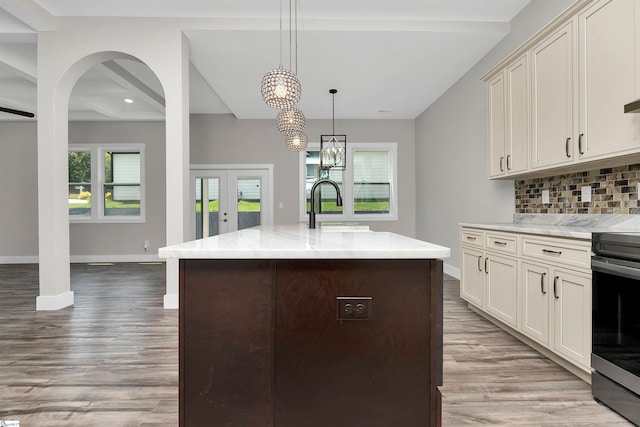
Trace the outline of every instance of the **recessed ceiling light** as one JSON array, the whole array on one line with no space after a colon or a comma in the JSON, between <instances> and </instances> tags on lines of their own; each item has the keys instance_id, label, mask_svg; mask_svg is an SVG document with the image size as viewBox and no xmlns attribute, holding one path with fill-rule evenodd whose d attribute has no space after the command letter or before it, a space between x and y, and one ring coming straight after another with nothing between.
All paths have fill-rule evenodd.
<instances>
[{"instance_id":1,"label":"recessed ceiling light","mask_svg":"<svg viewBox=\"0 0 640 427\"><path fill-rule=\"evenodd\" d=\"M393 112L392 110L380 109L377 111L380 113L389 113Z\"/></svg>"},{"instance_id":2,"label":"recessed ceiling light","mask_svg":"<svg viewBox=\"0 0 640 427\"><path fill-rule=\"evenodd\" d=\"M129 98L124 98L124 102L130 104L131 104L135 101L133 99Z\"/></svg>"}]
</instances>

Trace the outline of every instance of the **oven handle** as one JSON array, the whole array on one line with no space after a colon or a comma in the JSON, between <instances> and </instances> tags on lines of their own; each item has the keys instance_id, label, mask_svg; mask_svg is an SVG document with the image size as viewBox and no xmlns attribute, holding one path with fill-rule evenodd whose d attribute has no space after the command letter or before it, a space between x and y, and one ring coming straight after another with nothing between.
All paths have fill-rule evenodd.
<instances>
[{"instance_id":1,"label":"oven handle","mask_svg":"<svg viewBox=\"0 0 640 427\"><path fill-rule=\"evenodd\" d=\"M607 259L604 262L604 258L596 257L592 257L592 270L624 277L635 279L640 279L640 264L636 263L630 266L615 262L617 260Z\"/></svg>"}]
</instances>

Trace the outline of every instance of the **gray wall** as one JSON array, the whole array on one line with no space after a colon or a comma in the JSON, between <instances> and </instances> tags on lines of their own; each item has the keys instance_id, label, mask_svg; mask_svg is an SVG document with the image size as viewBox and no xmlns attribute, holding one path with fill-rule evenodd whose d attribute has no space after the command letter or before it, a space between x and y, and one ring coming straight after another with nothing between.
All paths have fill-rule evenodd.
<instances>
[{"instance_id":1,"label":"gray wall","mask_svg":"<svg viewBox=\"0 0 640 427\"><path fill-rule=\"evenodd\" d=\"M165 130L163 122L71 122L69 129L69 143L145 143L146 223L120 224L70 224L70 247L72 256L87 256L97 258L101 256L154 255L165 243ZM191 164L274 163L274 223L298 223L299 177L298 155L285 149L282 138L275 128L275 120L238 120L230 115L193 115L191 121ZM0 259L17 261L14 257L36 257L38 253L38 240L36 123L3 121L0 124ZM370 222L371 229L381 231L391 231L410 236L415 236L414 120L336 121L336 129L348 134L348 142L398 142L399 220L391 222ZM307 131L312 140L331 129L331 122L327 120L307 122ZM150 241L150 251L145 253L144 240ZM283 209L278 208L279 202L283 202Z\"/></svg>"},{"instance_id":2,"label":"gray wall","mask_svg":"<svg viewBox=\"0 0 640 427\"><path fill-rule=\"evenodd\" d=\"M452 87L416 119L416 237L452 248L452 257L444 262L455 268L459 268L459 224L463 222L511 222L514 211L514 181L490 181L487 177L487 122L486 85L479 78L564 10L572 4L573 0L534 0L511 22L511 32Z\"/></svg>"},{"instance_id":3,"label":"gray wall","mask_svg":"<svg viewBox=\"0 0 640 427\"><path fill-rule=\"evenodd\" d=\"M71 143L145 143L146 166L145 173L147 210L145 223L127 224L70 224L70 248L72 256L100 256L145 255L144 240L150 240L149 255L157 254L157 249L165 244L165 131L163 122L77 122L69 124L69 139ZM0 258L18 261L13 257L36 257L38 253L37 157L36 145L37 131L35 122L13 122L1 121L0 126Z\"/></svg>"},{"instance_id":4,"label":"gray wall","mask_svg":"<svg viewBox=\"0 0 640 427\"><path fill-rule=\"evenodd\" d=\"M38 240L37 153L37 130L34 122L2 121L0 125L0 257L18 256L37 256Z\"/></svg>"},{"instance_id":5,"label":"gray wall","mask_svg":"<svg viewBox=\"0 0 640 427\"><path fill-rule=\"evenodd\" d=\"M274 223L298 223L299 181L304 178L299 176L299 160L298 153L288 151L284 144L284 139L278 132L275 126L275 109L274 120L239 120L231 115L192 115L190 132L191 136L191 164L274 164ZM347 144L358 142L398 142L398 186L399 214L398 221L369 222L370 228L377 231L390 231L409 236L415 236L415 199L414 120L336 120L336 133L347 133ZM319 141L321 135L331 131L331 120L307 120L305 131L311 141ZM279 209L280 201L284 207Z\"/></svg>"}]
</instances>

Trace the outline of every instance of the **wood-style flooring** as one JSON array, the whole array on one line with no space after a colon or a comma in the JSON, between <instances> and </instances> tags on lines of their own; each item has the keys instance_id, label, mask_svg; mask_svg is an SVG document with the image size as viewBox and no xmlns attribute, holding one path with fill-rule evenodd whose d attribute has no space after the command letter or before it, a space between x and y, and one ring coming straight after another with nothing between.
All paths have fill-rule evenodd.
<instances>
[{"instance_id":1,"label":"wood-style flooring","mask_svg":"<svg viewBox=\"0 0 640 427\"><path fill-rule=\"evenodd\" d=\"M35 299L38 294L38 273L36 265L0 265L0 420L20 420L20 427L153 426L176 426L178 406L178 338L177 311L161 308L165 286L164 265L121 264L101 266L73 264L71 268L75 305L56 312L35 312ZM587 384L470 310L459 297L459 281L447 277L445 281L443 421L443 426L495 425L508 426L619 426L631 425L615 413L593 401Z\"/></svg>"}]
</instances>

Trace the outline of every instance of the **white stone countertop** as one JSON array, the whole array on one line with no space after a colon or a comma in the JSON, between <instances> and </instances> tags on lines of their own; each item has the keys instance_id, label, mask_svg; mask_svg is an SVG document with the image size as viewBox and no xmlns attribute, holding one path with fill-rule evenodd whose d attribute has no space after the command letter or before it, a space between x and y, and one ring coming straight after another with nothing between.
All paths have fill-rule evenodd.
<instances>
[{"instance_id":1,"label":"white stone countertop","mask_svg":"<svg viewBox=\"0 0 640 427\"><path fill-rule=\"evenodd\" d=\"M490 230L522 233L592 240L592 233L603 232L611 232L640 231L640 215L571 215L567 214L555 215L537 215L515 214L513 223L460 223L461 226Z\"/></svg>"},{"instance_id":2,"label":"white stone countertop","mask_svg":"<svg viewBox=\"0 0 640 427\"><path fill-rule=\"evenodd\" d=\"M357 229L350 231L322 230L322 227L309 230L306 223L287 225L265 225L166 247L159 249L159 257L164 258L197 259L442 259L451 256L449 248L388 232L376 232Z\"/></svg>"}]
</instances>

